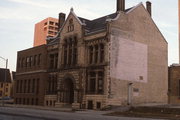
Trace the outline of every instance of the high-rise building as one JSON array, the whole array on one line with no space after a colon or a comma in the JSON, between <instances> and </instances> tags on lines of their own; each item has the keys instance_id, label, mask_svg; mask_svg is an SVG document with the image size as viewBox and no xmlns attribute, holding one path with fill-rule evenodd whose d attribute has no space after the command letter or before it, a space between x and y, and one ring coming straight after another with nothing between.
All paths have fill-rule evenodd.
<instances>
[{"instance_id":1,"label":"high-rise building","mask_svg":"<svg viewBox=\"0 0 180 120\"><path fill-rule=\"evenodd\" d=\"M179 39L179 64L180 62L180 0L178 0L178 10L179 8L178 12L179 22L178 20L179 24L179 35L178 33Z\"/></svg>"},{"instance_id":2,"label":"high-rise building","mask_svg":"<svg viewBox=\"0 0 180 120\"><path fill-rule=\"evenodd\" d=\"M57 34L58 28L58 19L50 17L49 17L45 19L36 24L35 24L34 39L34 45L33 45L34 47L37 46L41 45L46 44L46 38L49 37L53 37Z\"/></svg>"}]
</instances>

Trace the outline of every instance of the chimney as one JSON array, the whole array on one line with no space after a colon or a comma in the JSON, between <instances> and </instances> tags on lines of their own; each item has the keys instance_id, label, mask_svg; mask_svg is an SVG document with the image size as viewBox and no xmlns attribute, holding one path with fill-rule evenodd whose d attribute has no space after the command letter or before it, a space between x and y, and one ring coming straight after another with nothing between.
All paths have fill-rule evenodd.
<instances>
[{"instance_id":1,"label":"chimney","mask_svg":"<svg viewBox=\"0 0 180 120\"><path fill-rule=\"evenodd\" d=\"M120 11L125 11L125 0L117 0L117 12Z\"/></svg>"},{"instance_id":2,"label":"chimney","mask_svg":"<svg viewBox=\"0 0 180 120\"><path fill-rule=\"evenodd\" d=\"M65 22L66 14L62 13L59 13L59 19L58 23L59 21L58 25L58 29L60 29L64 23Z\"/></svg>"},{"instance_id":3,"label":"chimney","mask_svg":"<svg viewBox=\"0 0 180 120\"><path fill-rule=\"evenodd\" d=\"M151 3L152 2L148 1L146 3L146 8L148 12L150 15L151 16L152 15L151 10Z\"/></svg>"}]
</instances>

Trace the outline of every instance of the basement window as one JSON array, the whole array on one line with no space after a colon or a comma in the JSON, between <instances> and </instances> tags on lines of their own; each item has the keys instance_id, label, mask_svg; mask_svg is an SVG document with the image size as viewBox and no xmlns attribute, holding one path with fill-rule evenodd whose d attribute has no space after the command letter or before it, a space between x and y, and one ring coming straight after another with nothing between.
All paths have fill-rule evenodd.
<instances>
[{"instance_id":1,"label":"basement window","mask_svg":"<svg viewBox=\"0 0 180 120\"><path fill-rule=\"evenodd\" d=\"M99 109L101 109L101 102L97 102L96 104L96 108Z\"/></svg>"}]
</instances>

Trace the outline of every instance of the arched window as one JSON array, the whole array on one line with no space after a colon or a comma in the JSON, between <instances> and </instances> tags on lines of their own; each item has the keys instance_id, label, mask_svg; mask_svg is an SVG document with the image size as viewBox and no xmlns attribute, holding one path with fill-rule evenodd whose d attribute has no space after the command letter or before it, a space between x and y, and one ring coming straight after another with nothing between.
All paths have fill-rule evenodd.
<instances>
[{"instance_id":1,"label":"arched window","mask_svg":"<svg viewBox=\"0 0 180 120\"><path fill-rule=\"evenodd\" d=\"M77 63L77 37L75 35L74 40L74 48L73 52L74 50L73 55L73 65L76 65Z\"/></svg>"},{"instance_id":2,"label":"arched window","mask_svg":"<svg viewBox=\"0 0 180 120\"><path fill-rule=\"evenodd\" d=\"M104 62L104 45L102 44L100 44L100 63Z\"/></svg>"},{"instance_id":3,"label":"arched window","mask_svg":"<svg viewBox=\"0 0 180 120\"><path fill-rule=\"evenodd\" d=\"M69 38L69 44L68 42L69 48L68 61L68 65L71 65L72 57L72 38Z\"/></svg>"},{"instance_id":4,"label":"arched window","mask_svg":"<svg viewBox=\"0 0 180 120\"><path fill-rule=\"evenodd\" d=\"M68 64L67 63L67 39L65 39L64 44L64 65Z\"/></svg>"},{"instance_id":5,"label":"arched window","mask_svg":"<svg viewBox=\"0 0 180 120\"><path fill-rule=\"evenodd\" d=\"M99 50L98 52L99 46L97 45L95 45L95 54L94 59L94 63L97 63L98 61L98 54Z\"/></svg>"},{"instance_id":6,"label":"arched window","mask_svg":"<svg viewBox=\"0 0 180 120\"><path fill-rule=\"evenodd\" d=\"M104 54L105 56L104 51L104 44L100 43L101 44L97 44L93 46L89 46L88 51L89 49L89 64L94 64L103 63L104 61Z\"/></svg>"},{"instance_id":7,"label":"arched window","mask_svg":"<svg viewBox=\"0 0 180 120\"><path fill-rule=\"evenodd\" d=\"M68 32L70 32L74 31L74 28L73 19L70 19L69 22L68 28Z\"/></svg>"},{"instance_id":8,"label":"arched window","mask_svg":"<svg viewBox=\"0 0 180 120\"><path fill-rule=\"evenodd\" d=\"M77 37L72 37L68 39L68 42L66 38L63 46L64 46L64 63L65 67L69 66L70 67L75 66L77 63Z\"/></svg>"},{"instance_id":9,"label":"arched window","mask_svg":"<svg viewBox=\"0 0 180 120\"><path fill-rule=\"evenodd\" d=\"M90 46L89 49L89 63L92 64L93 62L93 46Z\"/></svg>"},{"instance_id":10,"label":"arched window","mask_svg":"<svg viewBox=\"0 0 180 120\"><path fill-rule=\"evenodd\" d=\"M97 82L98 86L97 91L98 89L97 93L102 94L103 92L103 88L104 80L103 82L104 77L104 73L100 71L99 73L98 71L98 84Z\"/></svg>"}]
</instances>

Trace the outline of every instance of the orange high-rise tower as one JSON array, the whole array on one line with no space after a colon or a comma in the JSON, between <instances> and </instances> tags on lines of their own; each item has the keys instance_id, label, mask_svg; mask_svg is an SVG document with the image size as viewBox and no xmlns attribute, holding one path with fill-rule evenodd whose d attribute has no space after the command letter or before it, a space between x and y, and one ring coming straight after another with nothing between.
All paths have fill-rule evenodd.
<instances>
[{"instance_id":1,"label":"orange high-rise tower","mask_svg":"<svg viewBox=\"0 0 180 120\"><path fill-rule=\"evenodd\" d=\"M178 12L179 22L178 20L179 27L177 28L179 28L178 32L179 42L179 64L180 62L180 0L178 0Z\"/></svg>"},{"instance_id":2,"label":"orange high-rise tower","mask_svg":"<svg viewBox=\"0 0 180 120\"><path fill-rule=\"evenodd\" d=\"M56 35L58 31L58 19L50 17L49 17L45 19L36 24L35 24L34 39L34 45L33 45L34 47L37 46L41 45L46 44L46 38L48 37L52 37Z\"/></svg>"}]
</instances>

